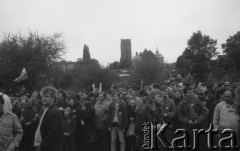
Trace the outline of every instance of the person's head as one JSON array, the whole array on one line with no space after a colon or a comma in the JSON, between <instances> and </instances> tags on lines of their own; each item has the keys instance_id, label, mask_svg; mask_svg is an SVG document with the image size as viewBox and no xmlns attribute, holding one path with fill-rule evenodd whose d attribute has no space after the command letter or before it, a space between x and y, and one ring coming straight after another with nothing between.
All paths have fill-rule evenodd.
<instances>
[{"instance_id":1,"label":"person's head","mask_svg":"<svg viewBox=\"0 0 240 151\"><path fill-rule=\"evenodd\" d=\"M119 100L120 96L120 93L116 91L115 92L114 91L112 95L113 97L113 101L115 101Z\"/></svg>"},{"instance_id":2,"label":"person's head","mask_svg":"<svg viewBox=\"0 0 240 151\"><path fill-rule=\"evenodd\" d=\"M88 97L86 92L82 92L82 98L84 99Z\"/></svg>"},{"instance_id":3,"label":"person's head","mask_svg":"<svg viewBox=\"0 0 240 151\"><path fill-rule=\"evenodd\" d=\"M33 105L33 99L31 98L29 98L28 97L27 102L29 105Z\"/></svg>"},{"instance_id":4,"label":"person's head","mask_svg":"<svg viewBox=\"0 0 240 151\"><path fill-rule=\"evenodd\" d=\"M64 116L67 117L70 115L71 109L68 107L67 106L64 110Z\"/></svg>"},{"instance_id":5,"label":"person's head","mask_svg":"<svg viewBox=\"0 0 240 151\"><path fill-rule=\"evenodd\" d=\"M145 92L149 95L151 92L151 87L149 86L145 86L144 89Z\"/></svg>"},{"instance_id":6,"label":"person's head","mask_svg":"<svg viewBox=\"0 0 240 151\"><path fill-rule=\"evenodd\" d=\"M160 89L162 91L163 95L165 98L168 97L168 91L169 93L168 88L167 86L161 86Z\"/></svg>"},{"instance_id":7,"label":"person's head","mask_svg":"<svg viewBox=\"0 0 240 151\"><path fill-rule=\"evenodd\" d=\"M229 80L228 82L227 80L224 84L225 88L229 90L231 85L230 84Z\"/></svg>"},{"instance_id":8,"label":"person's head","mask_svg":"<svg viewBox=\"0 0 240 151\"><path fill-rule=\"evenodd\" d=\"M36 91L35 90L32 94L33 99L34 98L38 98L38 92Z\"/></svg>"},{"instance_id":9,"label":"person's head","mask_svg":"<svg viewBox=\"0 0 240 151\"><path fill-rule=\"evenodd\" d=\"M132 99L129 101L129 105L132 107L135 107L136 105L136 100Z\"/></svg>"},{"instance_id":10,"label":"person's head","mask_svg":"<svg viewBox=\"0 0 240 151\"><path fill-rule=\"evenodd\" d=\"M69 103L71 106L75 105L75 99L72 97L69 98Z\"/></svg>"},{"instance_id":11,"label":"person's head","mask_svg":"<svg viewBox=\"0 0 240 151\"><path fill-rule=\"evenodd\" d=\"M184 86L183 92L185 97L189 97L187 98L193 97L193 93L194 95L193 90L190 86L186 86L185 88Z\"/></svg>"},{"instance_id":12,"label":"person's head","mask_svg":"<svg viewBox=\"0 0 240 151\"><path fill-rule=\"evenodd\" d=\"M182 91L180 90L175 90L174 94L174 98L177 99L182 99L183 95L182 97Z\"/></svg>"},{"instance_id":13,"label":"person's head","mask_svg":"<svg viewBox=\"0 0 240 151\"><path fill-rule=\"evenodd\" d=\"M47 107L49 107L53 105L57 99L58 95L58 92L56 88L52 86L45 86L47 87L43 87L41 90L42 104Z\"/></svg>"},{"instance_id":14,"label":"person's head","mask_svg":"<svg viewBox=\"0 0 240 151\"><path fill-rule=\"evenodd\" d=\"M160 85L157 83L153 84L151 86L151 91L160 90Z\"/></svg>"},{"instance_id":15,"label":"person's head","mask_svg":"<svg viewBox=\"0 0 240 151\"><path fill-rule=\"evenodd\" d=\"M216 100L220 101L224 100L224 92L227 90L225 88L221 87L217 89L216 92Z\"/></svg>"},{"instance_id":16,"label":"person's head","mask_svg":"<svg viewBox=\"0 0 240 151\"><path fill-rule=\"evenodd\" d=\"M97 100L101 102L102 101L104 101L106 97L106 93L104 91L102 92L98 95Z\"/></svg>"},{"instance_id":17,"label":"person's head","mask_svg":"<svg viewBox=\"0 0 240 151\"><path fill-rule=\"evenodd\" d=\"M89 99L91 102L96 100L96 94L92 93L90 93L88 97L89 97Z\"/></svg>"},{"instance_id":18,"label":"person's head","mask_svg":"<svg viewBox=\"0 0 240 151\"><path fill-rule=\"evenodd\" d=\"M226 92L225 90L224 96L224 100L225 102L230 104L233 103L233 97L232 92L227 90Z\"/></svg>"},{"instance_id":19,"label":"person's head","mask_svg":"<svg viewBox=\"0 0 240 151\"><path fill-rule=\"evenodd\" d=\"M150 97L150 103L155 103L157 105L163 105L164 101L163 100L163 95L162 91L159 90L155 90L151 92Z\"/></svg>"}]
</instances>

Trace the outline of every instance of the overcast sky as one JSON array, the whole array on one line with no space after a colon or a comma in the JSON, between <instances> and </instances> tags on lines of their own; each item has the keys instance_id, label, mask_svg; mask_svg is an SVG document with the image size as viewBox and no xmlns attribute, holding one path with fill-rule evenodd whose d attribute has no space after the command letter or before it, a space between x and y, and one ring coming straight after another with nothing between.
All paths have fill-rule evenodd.
<instances>
[{"instance_id":1,"label":"overcast sky","mask_svg":"<svg viewBox=\"0 0 240 151\"><path fill-rule=\"evenodd\" d=\"M211 38L218 40L218 51L221 52L221 44L226 42L226 38L240 31L240 0L0 0L0 41L4 32L17 33L17 32L26 33L30 30L37 31L41 34L52 34L58 32L63 33L68 52L64 58L67 60L75 61L82 56L83 45L86 44L89 46L91 57L97 59L101 64L105 65L114 61L120 61L120 39L131 39L132 47L132 56L137 52L143 51L146 48L155 52L157 48L164 55L166 62L175 62L178 56L181 55L187 45L187 41L195 31L201 30L203 34L210 35Z\"/></svg>"}]
</instances>

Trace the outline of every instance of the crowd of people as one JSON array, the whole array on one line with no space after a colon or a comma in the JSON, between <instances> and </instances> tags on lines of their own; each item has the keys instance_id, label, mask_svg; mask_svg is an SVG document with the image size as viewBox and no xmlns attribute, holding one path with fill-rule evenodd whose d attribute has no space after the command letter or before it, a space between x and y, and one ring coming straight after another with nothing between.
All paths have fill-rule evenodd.
<instances>
[{"instance_id":1,"label":"crowd of people","mask_svg":"<svg viewBox=\"0 0 240 151\"><path fill-rule=\"evenodd\" d=\"M141 90L126 89L122 88L103 91L98 93L94 92L82 92L66 93L66 91L58 90L52 86L43 87L41 90L30 93L24 91L14 94L5 94L0 91L0 151L12 151L16 150L23 151L124 151L139 151L144 149L144 137L143 125L149 122L155 124L157 130L164 124L168 123L169 125L165 135L170 142L175 136L175 131L181 127L191 133L193 129L207 129L212 123L214 128L220 131L227 129L231 129L235 132L236 142L238 145L240 115L240 85L237 83L224 82L226 83L200 83L196 84L171 82L171 84L161 85L156 83L145 87ZM206 136L202 135L199 142L200 150L208 150L209 148ZM162 146L161 142L157 142L157 146L158 150L165 150L166 146ZM218 139L224 136L218 135L213 138ZM189 143L193 144L193 139L189 138ZM225 147L230 142L226 142Z\"/></svg>"}]
</instances>

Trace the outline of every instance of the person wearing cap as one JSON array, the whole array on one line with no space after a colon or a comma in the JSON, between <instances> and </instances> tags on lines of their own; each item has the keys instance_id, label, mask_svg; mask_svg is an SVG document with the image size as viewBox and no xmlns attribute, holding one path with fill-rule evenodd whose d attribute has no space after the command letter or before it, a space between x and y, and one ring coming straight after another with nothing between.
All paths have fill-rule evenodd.
<instances>
[{"instance_id":1,"label":"person wearing cap","mask_svg":"<svg viewBox=\"0 0 240 151\"><path fill-rule=\"evenodd\" d=\"M7 95L0 92L0 150L3 151L16 151L14 150L18 147L23 135L23 130L19 120L15 114L11 112L12 108L11 101Z\"/></svg>"}]
</instances>

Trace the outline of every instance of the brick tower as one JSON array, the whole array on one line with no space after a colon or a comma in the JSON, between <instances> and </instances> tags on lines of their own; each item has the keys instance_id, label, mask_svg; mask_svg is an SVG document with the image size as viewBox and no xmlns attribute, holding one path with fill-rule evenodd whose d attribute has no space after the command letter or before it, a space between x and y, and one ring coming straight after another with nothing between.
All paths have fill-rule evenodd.
<instances>
[{"instance_id":1,"label":"brick tower","mask_svg":"<svg viewBox=\"0 0 240 151\"><path fill-rule=\"evenodd\" d=\"M128 68L130 67L132 63L132 59L131 46L131 40L129 39L121 39L121 53L120 64L121 68Z\"/></svg>"}]
</instances>

